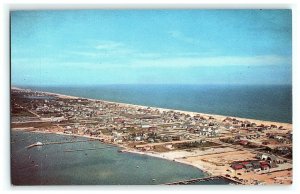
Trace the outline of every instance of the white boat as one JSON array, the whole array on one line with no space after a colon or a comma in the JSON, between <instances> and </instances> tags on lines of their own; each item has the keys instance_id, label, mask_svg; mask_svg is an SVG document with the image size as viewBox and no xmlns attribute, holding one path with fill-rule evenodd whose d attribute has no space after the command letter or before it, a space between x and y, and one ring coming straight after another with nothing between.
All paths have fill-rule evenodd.
<instances>
[{"instance_id":1,"label":"white boat","mask_svg":"<svg viewBox=\"0 0 300 194\"><path fill-rule=\"evenodd\" d=\"M29 149L30 148L37 146L41 146L45 145L41 142L37 142L33 144L26 147L27 148Z\"/></svg>"}]
</instances>

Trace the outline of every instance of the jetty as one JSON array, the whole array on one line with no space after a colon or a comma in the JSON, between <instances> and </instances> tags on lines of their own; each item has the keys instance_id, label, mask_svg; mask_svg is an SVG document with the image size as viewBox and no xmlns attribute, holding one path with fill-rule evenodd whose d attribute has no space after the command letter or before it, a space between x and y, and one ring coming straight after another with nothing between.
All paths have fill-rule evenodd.
<instances>
[{"instance_id":1,"label":"jetty","mask_svg":"<svg viewBox=\"0 0 300 194\"><path fill-rule=\"evenodd\" d=\"M87 142L91 141L95 141L97 140L90 139L88 140L83 140L71 141L55 142L48 142L44 143L40 142L37 142L28 146L26 146L27 149L38 146L50 145L57 144L61 144L74 143Z\"/></svg>"},{"instance_id":2,"label":"jetty","mask_svg":"<svg viewBox=\"0 0 300 194\"><path fill-rule=\"evenodd\" d=\"M192 179L180 181L168 183L164 184L167 185L187 185L199 182L203 182L213 180L222 179L226 179L232 182L234 183L232 184L242 184L242 183L236 180L223 176L208 176L210 177L206 177L200 178Z\"/></svg>"}]
</instances>

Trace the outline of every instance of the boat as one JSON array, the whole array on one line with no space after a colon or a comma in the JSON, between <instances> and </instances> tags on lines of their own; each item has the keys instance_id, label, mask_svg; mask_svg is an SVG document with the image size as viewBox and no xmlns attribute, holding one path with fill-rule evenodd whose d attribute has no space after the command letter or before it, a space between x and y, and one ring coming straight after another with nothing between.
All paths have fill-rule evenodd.
<instances>
[{"instance_id":1,"label":"boat","mask_svg":"<svg viewBox=\"0 0 300 194\"><path fill-rule=\"evenodd\" d=\"M41 142L37 142L35 143L30 145L26 147L27 149L37 146L41 146L45 145Z\"/></svg>"}]
</instances>

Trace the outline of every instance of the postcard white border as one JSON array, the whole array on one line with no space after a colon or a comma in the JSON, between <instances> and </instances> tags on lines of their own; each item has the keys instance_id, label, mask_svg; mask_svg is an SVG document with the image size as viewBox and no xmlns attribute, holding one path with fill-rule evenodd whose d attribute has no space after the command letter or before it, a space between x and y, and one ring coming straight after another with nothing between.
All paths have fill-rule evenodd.
<instances>
[{"instance_id":1,"label":"postcard white border","mask_svg":"<svg viewBox=\"0 0 300 194\"><path fill-rule=\"evenodd\" d=\"M197 193L201 192L210 193L221 193L228 194L244 192L245 194L254 192L259 193L277 193L288 192L295 193L300 192L299 153L299 147L300 143L297 143L299 138L300 121L299 117L300 99L299 81L300 73L299 60L297 54L299 51L299 39L297 35L299 32L299 6L297 0L277 0L273 1L259 0L247 0L242 2L237 0L209 0L201 1L201 4L191 0L174 0L171 5L168 0L160 0L144 1L139 0L132 1L112 0L106 2L100 2L93 0L73 0L71 5L69 0L47 0L42 2L38 0L3 0L1 3L1 37L0 41L1 45L0 60L1 58L0 73L0 82L1 88L0 92L1 112L0 120L1 126L0 131L1 142L0 147L2 158L1 160L0 179L1 190L5 193L9 192L26 193L38 193L42 191L48 193L58 192L67 193L81 193L86 190L93 193L100 192L114 193L118 192L133 193L154 193L158 192L177 193ZM214 9L218 8L223 9L253 9L257 8L274 9L293 9L293 126L294 140L293 144L294 154L293 180L294 182L292 186L197 186L180 187L161 186L46 186L24 187L16 187L10 185L10 157L9 142L10 138L9 134L10 124L9 96L10 86L9 43L9 11L24 9L28 10L37 9L150 9L154 9Z\"/></svg>"}]
</instances>

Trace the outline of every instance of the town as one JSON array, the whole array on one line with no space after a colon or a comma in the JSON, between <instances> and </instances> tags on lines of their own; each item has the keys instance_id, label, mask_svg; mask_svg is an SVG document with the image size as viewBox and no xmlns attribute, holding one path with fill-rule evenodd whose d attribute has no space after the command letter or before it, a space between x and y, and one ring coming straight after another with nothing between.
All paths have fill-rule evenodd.
<instances>
[{"instance_id":1,"label":"town","mask_svg":"<svg viewBox=\"0 0 300 194\"><path fill-rule=\"evenodd\" d=\"M121 146L124 152L130 152L158 157L194 166L207 172L212 176L224 176L238 183L247 185L252 184L292 184L292 124L239 118L165 109L82 98L25 89L11 88L11 129L16 130L37 131L43 133L51 133L89 137L110 144Z\"/></svg>"}]
</instances>

